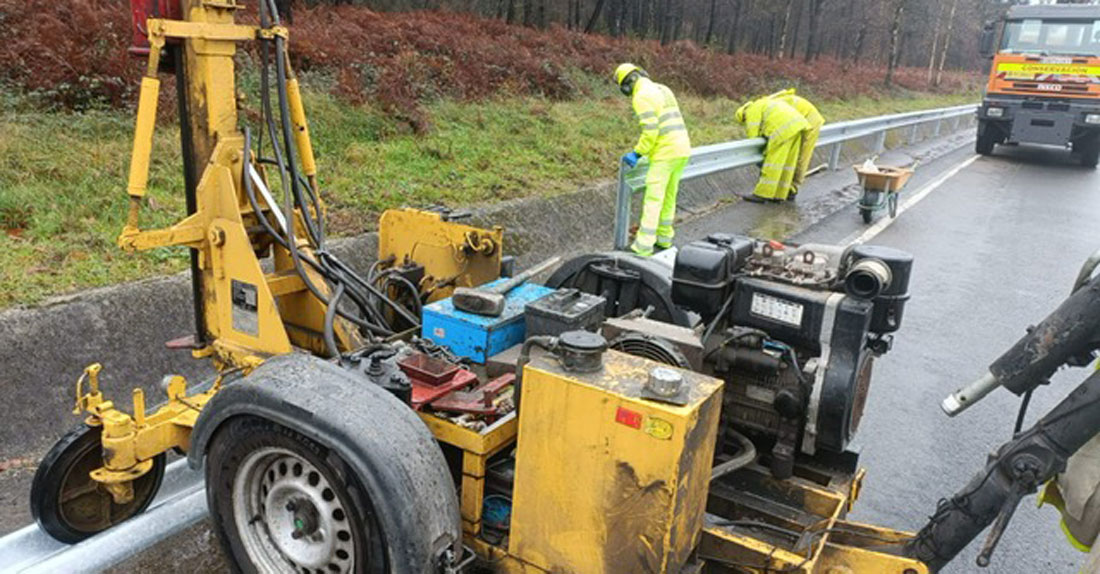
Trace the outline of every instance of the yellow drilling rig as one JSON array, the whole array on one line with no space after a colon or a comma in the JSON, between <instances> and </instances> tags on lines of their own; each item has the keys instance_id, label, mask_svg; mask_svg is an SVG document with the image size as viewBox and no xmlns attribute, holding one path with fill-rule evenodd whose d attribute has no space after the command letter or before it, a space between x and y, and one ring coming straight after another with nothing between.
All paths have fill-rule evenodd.
<instances>
[{"instance_id":1,"label":"yellow drilling rig","mask_svg":"<svg viewBox=\"0 0 1100 574\"><path fill-rule=\"evenodd\" d=\"M156 494L170 450L205 469L209 510L224 553L238 571L317 573L720 573L921 574L937 571L992 522L995 528L982 557L986 562L1018 501L1064 467L1066 457L1095 434L1100 416L1100 375L1094 375L1040 422L1002 447L970 485L944 502L922 532L913 534L845 521L864 479L856 457L845 449L858 427L875 359L888 351L901 322L912 259L907 253L868 246L785 245L721 233L681 248L672 266L623 254L592 254L568 261L544 285L495 283L507 270L503 230L473 227L446 210L393 210L381 218L378 263L360 274L334 254L325 238L325 212L301 92L289 58L289 35L272 0L258 0L259 25L238 25L238 0L133 0L137 52L146 55L128 189L131 210L118 244L127 251L178 245L190 249L196 335L171 343L213 363L219 375L198 384L170 376L163 404L149 410L142 390L134 390L129 411L104 396L97 364L88 367L76 386L76 411L85 422L58 442L35 473L31 511L45 531L65 543L83 540L143 511ZM1085 364L1098 345L1100 279L1092 279L1093 260L1069 300L991 367L990 375L955 395L948 409L959 411L998 386L1026 393L1062 364ZM177 225L152 231L141 227L160 82L165 73L176 74L188 213ZM242 124L235 82L238 44L255 44L261 69L261 119L255 131ZM487 315L451 294L479 289L480 297L504 297L503 306Z\"/></svg>"}]
</instances>

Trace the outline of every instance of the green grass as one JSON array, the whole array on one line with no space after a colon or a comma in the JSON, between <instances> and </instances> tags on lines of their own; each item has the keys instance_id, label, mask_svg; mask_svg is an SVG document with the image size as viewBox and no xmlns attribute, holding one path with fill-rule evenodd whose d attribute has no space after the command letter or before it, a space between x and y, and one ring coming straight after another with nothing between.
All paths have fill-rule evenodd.
<instances>
[{"instance_id":1,"label":"green grass","mask_svg":"<svg viewBox=\"0 0 1100 574\"><path fill-rule=\"evenodd\" d=\"M330 206L330 227L338 234L350 234L372 229L379 211L400 205L478 205L528 195L570 192L591 181L613 177L618 156L629 149L637 135L628 100L607 90L585 101L555 102L532 98L514 98L483 102L440 102L426 106L433 124L428 134L413 134L405 125L368 106L352 107L330 96L326 90L313 89L305 95L321 173L323 193ZM97 111L78 113L35 110L29 101L0 87L0 307L38 302L47 296L186 269L186 251L165 249L141 254L124 254L114 243L125 217L127 201L125 192L133 117L126 111ZM158 126L148 205L143 212L143 227L166 226L181 216L183 208L178 131L172 126ZM943 95L900 93L887 100L822 101L819 107L830 121L973 102L977 94ZM728 100L681 97L681 103L695 146L742 137L731 118L737 104Z\"/></svg>"}]
</instances>

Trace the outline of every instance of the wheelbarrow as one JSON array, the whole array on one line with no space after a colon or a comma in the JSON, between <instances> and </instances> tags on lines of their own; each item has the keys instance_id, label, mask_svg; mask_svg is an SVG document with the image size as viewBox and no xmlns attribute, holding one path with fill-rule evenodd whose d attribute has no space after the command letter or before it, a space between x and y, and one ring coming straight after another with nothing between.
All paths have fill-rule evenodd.
<instances>
[{"instance_id":1,"label":"wheelbarrow","mask_svg":"<svg viewBox=\"0 0 1100 574\"><path fill-rule=\"evenodd\" d=\"M863 193L858 203L858 207L864 223L871 223L876 213L887 208L891 218L896 217L900 191L905 185L913 173L913 169L887 166L880 166L866 167L858 164L854 169L858 177Z\"/></svg>"}]
</instances>

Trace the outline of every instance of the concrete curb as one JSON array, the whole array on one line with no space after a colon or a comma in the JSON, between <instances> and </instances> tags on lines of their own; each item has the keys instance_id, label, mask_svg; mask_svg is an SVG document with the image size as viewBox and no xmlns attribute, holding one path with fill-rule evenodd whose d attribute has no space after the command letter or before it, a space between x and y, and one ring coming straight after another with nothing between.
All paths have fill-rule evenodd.
<instances>
[{"instance_id":1,"label":"concrete curb","mask_svg":"<svg viewBox=\"0 0 1100 574\"><path fill-rule=\"evenodd\" d=\"M74 401L74 384L84 367L93 362L102 362L104 391L127 409L132 386L144 387L151 405L162 395L157 386L164 375L179 374L194 382L211 373L206 361L194 361L186 351L167 351L162 343L192 332L189 279L182 273L57 297L38 307L11 309L0 313L0 363L6 367L0 380L7 395L0 408L0 461L16 458L38 459L65 430L80 422L69 410ZM614 184L605 182L561 195L512 200L474 211L473 223L505 227L505 251L518 257L521 266L558 254L567 256L611 247L614 216ZM729 201L732 192L751 189L757 176L755 169L742 169L684 183L679 202L687 218ZM364 273L376 253L377 236L371 233L338 241L333 250L352 266ZM846 144L842 162L855 163L868 156L874 137ZM887 137L888 150L910 144L910 129L901 129ZM921 130L916 141L932 139L931 129ZM819 151L818 160L827 162L827 149ZM959 129L970 129L971 121L963 121Z\"/></svg>"}]
</instances>

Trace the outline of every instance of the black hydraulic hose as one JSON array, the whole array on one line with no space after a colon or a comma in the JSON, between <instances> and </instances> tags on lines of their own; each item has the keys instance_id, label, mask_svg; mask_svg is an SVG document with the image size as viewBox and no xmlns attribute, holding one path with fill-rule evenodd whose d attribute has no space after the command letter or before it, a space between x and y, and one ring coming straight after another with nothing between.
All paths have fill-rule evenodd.
<instances>
[{"instance_id":1,"label":"black hydraulic hose","mask_svg":"<svg viewBox=\"0 0 1100 574\"><path fill-rule=\"evenodd\" d=\"M268 221L267 217L262 211L255 193L251 178L250 169L251 164L250 157L252 137L250 128L246 125L243 130L245 143L244 146L244 166L242 169L242 187L250 204L258 220L267 233L279 244L285 248L287 244L283 237L279 234L273 225ZM277 208L274 206L269 207L273 210Z\"/></svg>"},{"instance_id":2,"label":"black hydraulic hose","mask_svg":"<svg viewBox=\"0 0 1100 574\"><path fill-rule=\"evenodd\" d=\"M513 402L517 416L519 412L522 387L523 372L530 359L531 350L534 346L538 346L549 352L553 352L558 340L555 337L542 335L529 337L523 344L515 368L515 378L513 386L514 392Z\"/></svg>"},{"instance_id":3,"label":"black hydraulic hose","mask_svg":"<svg viewBox=\"0 0 1100 574\"><path fill-rule=\"evenodd\" d=\"M343 283L338 283L332 297L329 301L325 315L323 333L326 345L332 358L336 358L340 357L339 349L335 339L334 326L334 322L340 301L344 294L345 287Z\"/></svg>"},{"instance_id":4,"label":"black hydraulic hose","mask_svg":"<svg viewBox=\"0 0 1100 574\"><path fill-rule=\"evenodd\" d=\"M711 481L735 471L748 465L755 461L757 457L757 452L754 443L744 435L736 431L731 430L730 432L741 448L741 452L735 457L712 468Z\"/></svg>"},{"instance_id":5,"label":"black hydraulic hose","mask_svg":"<svg viewBox=\"0 0 1100 574\"><path fill-rule=\"evenodd\" d=\"M383 301L410 323L414 325L419 325L419 321L417 317L411 315L408 310L399 304L391 300L378 290L372 285L357 274L341 261L330 254L325 253L326 260L332 263L340 271L346 276L362 286L372 293L376 297Z\"/></svg>"},{"instance_id":6,"label":"black hydraulic hose","mask_svg":"<svg viewBox=\"0 0 1100 574\"><path fill-rule=\"evenodd\" d=\"M184 178L186 213L191 215L197 212L197 193L196 152L191 120L186 78L186 62L182 45L169 46L175 68L177 105L179 123L182 163ZM207 337L205 314L205 296L199 250L189 248L189 264L191 275L191 287L195 333L195 344L205 345Z\"/></svg>"},{"instance_id":7,"label":"black hydraulic hose","mask_svg":"<svg viewBox=\"0 0 1100 574\"><path fill-rule=\"evenodd\" d=\"M287 69L287 53L285 39L281 37L275 37L275 60L276 76L279 111L280 116L279 121L282 130L283 144L285 149L286 167L289 175L290 185L289 189L301 211L307 234L311 242L315 246L320 247L317 230L315 224L306 207L298 177L296 144L293 134L287 87L288 78Z\"/></svg>"}]
</instances>

